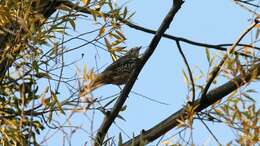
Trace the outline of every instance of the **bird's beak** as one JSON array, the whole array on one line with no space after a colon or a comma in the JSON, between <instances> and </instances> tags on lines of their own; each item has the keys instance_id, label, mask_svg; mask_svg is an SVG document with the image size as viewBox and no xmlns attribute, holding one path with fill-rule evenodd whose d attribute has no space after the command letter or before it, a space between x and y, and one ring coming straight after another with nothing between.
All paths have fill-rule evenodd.
<instances>
[{"instance_id":1,"label":"bird's beak","mask_svg":"<svg viewBox=\"0 0 260 146\"><path fill-rule=\"evenodd\" d=\"M136 50L141 51L139 50L143 47L141 46L140 46L136 48L138 49Z\"/></svg>"}]
</instances>

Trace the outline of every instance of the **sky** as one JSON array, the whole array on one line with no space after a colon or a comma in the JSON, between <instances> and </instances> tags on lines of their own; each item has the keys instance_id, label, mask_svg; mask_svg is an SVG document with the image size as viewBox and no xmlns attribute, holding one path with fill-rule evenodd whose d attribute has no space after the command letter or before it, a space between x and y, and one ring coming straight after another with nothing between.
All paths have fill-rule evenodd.
<instances>
[{"instance_id":1,"label":"sky","mask_svg":"<svg viewBox=\"0 0 260 146\"><path fill-rule=\"evenodd\" d=\"M122 132L116 125L123 129L128 135L123 134L123 140L128 140L128 136L138 135L142 129L148 129L178 110L187 102L187 89L182 72L182 70L186 70L184 64L174 41L163 38L160 42L156 50L147 63L141 72L133 88L133 91L162 102L170 104L165 105L154 102L147 99L131 93L126 103L127 110L119 114L127 120L116 119L116 124L111 127L109 131L110 136L118 136L118 132ZM250 25L249 19L252 16L246 10L242 9L231 0L186 0L184 4L177 14L167 32L169 34L190 39L195 41L213 44L226 43L230 43L234 42L241 32ZM131 0L126 2L129 10L136 13L131 20L135 23L148 28L156 30L160 26L161 22L171 6L171 0L164 1L146 0ZM200 69L207 73L208 65L205 53L205 48L193 46L182 43L183 50L190 64L193 71L198 75ZM153 35L138 31L128 27L124 27L123 30L127 37L126 46L132 47L137 46L143 46L142 53L149 44ZM204 144L209 145L216 145L216 143L204 126L198 121L194 121L194 143L200 145ZM232 130L217 124L207 123L219 140L225 144L232 140ZM82 69L85 64L89 67L95 67L93 60L93 56L94 52L90 50L90 47L84 47L83 52L88 55L69 70L75 73L77 69ZM90 123L86 115L90 117L93 112L89 110L89 113L74 113L71 123L81 126L89 128ZM93 92L94 97L107 97L121 91L118 87L111 85L107 85ZM83 131L78 130L72 137L72 146L77 145L83 145L85 141L90 135ZM49 145L61 144L62 133L58 132L50 132L55 134L49 141ZM84 31L94 29L90 27L85 22L79 20L77 25L76 34ZM112 61L104 52L100 51L100 55L99 66L107 65ZM72 52L66 59L70 61L78 59L82 52ZM100 124L102 118L101 114L96 113L95 118L96 122L93 126L97 128ZM180 129L176 129L169 132L164 138L169 139ZM251 86L259 91L259 83L256 83ZM116 0L120 4L126 1ZM148 145L156 145L156 141ZM76 45L83 42L75 41ZM75 45L69 43L68 47ZM259 94L255 94L256 98L260 96ZM59 119L65 117L57 116ZM220 81L218 85L224 81ZM225 132L225 137L222 133Z\"/></svg>"}]
</instances>

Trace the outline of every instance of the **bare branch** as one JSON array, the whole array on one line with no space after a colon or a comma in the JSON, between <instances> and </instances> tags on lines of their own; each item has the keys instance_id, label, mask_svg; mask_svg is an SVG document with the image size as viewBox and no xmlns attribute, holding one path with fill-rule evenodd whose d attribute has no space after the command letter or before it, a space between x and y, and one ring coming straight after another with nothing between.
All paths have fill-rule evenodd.
<instances>
[{"instance_id":1,"label":"bare branch","mask_svg":"<svg viewBox=\"0 0 260 146\"><path fill-rule=\"evenodd\" d=\"M213 89L209 92L208 93L202 101L201 98L200 98L195 101L193 105L193 106L198 108L194 111L199 112L205 109L223 98L247 83L248 83L253 80L257 77L260 76L260 62L258 62L258 63L251 67L251 69L244 75L240 75L236 77L224 84L214 89ZM188 118L186 111L186 107L191 105L188 104L187 105L170 116L153 127L148 130L142 130L142 140L143 140L149 143L163 135L167 132L174 128L179 124L178 121L180 119L184 120ZM132 142L134 142L134 145L137 146L140 144L140 139L141 135L139 135L129 140L122 145L125 146L132 146Z\"/></svg>"},{"instance_id":2,"label":"bare branch","mask_svg":"<svg viewBox=\"0 0 260 146\"><path fill-rule=\"evenodd\" d=\"M181 55L188 70L189 77L191 82L192 88L192 102L196 101L195 100L195 94L196 96L195 90L195 86L193 76L188 62L183 52L180 44L179 41L176 41L177 47Z\"/></svg>"},{"instance_id":3,"label":"bare branch","mask_svg":"<svg viewBox=\"0 0 260 146\"><path fill-rule=\"evenodd\" d=\"M220 141L219 141L212 131L211 129L210 131L210 129L206 123L205 123L203 119L201 119L201 118L198 114L198 117L199 119L209 132L211 135L219 145L221 145Z\"/></svg>"},{"instance_id":4,"label":"bare branch","mask_svg":"<svg viewBox=\"0 0 260 146\"><path fill-rule=\"evenodd\" d=\"M223 47L224 46L230 46L233 44L216 44L216 45L205 43L198 42L194 41L184 38L176 36L171 35L164 33L162 36L169 39L177 41L184 42L189 44L198 46L205 47L222 51L227 51L227 48ZM125 24L131 28L148 33L152 34L156 34L156 31L151 29L149 29L131 22L122 18L118 18L121 22ZM84 7L79 6L69 1L63 1L62 4L72 9L83 13L90 14L91 14L91 9ZM256 47L252 45L246 44L238 44L238 46L246 47L250 47L255 49L260 50L260 48ZM236 54L247 57L251 57L252 56L239 52L233 52ZM106 13L103 13L104 16L110 17L110 14Z\"/></svg>"},{"instance_id":5,"label":"bare branch","mask_svg":"<svg viewBox=\"0 0 260 146\"><path fill-rule=\"evenodd\" d=\"M121 92L121 93L116 102L111 112L106 116L105 117L97 133L95 140L95 146L101 146L103 142L108 130L115 119L119 113L127 98L129 93L131 90L137 78L137 77L145 64L149 58L153 53L159 42L161 38L164 33L168 28L173 19L173 18L181 7L184 1L180 0L175 0L172 7L164 19L161 25L150 43L148 48L145 52L140 63L132 73L127 83Z\"/></svg>"}]
</instances>

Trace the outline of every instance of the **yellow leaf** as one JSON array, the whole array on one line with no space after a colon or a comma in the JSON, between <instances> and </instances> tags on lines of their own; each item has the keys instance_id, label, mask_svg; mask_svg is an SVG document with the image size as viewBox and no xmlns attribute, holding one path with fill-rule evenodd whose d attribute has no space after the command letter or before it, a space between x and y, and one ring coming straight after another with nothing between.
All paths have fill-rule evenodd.
<instances>
[{"instance_id":1,"label":"yellow leaf","mask_svg":"<svg viewBox=\"0 0 260 146\"><path fill-rule=\"evenodd\" d=\"M117 60L117 56L116 56L115 52L111 52L110 55L111 53L111 57L113 61L116 61Z\"/></svg>"},{"instance_id":2,"label":"yellow leaf","mask_svg":"<svg viewBox=\"0 0 260 146\"><path fill-rule=\"evenodd\" d=\"M44 106L48 106L50 103L50 98L46 98L42 97L41 100L41 104Z\"/></svg>"},{"instance_id":3,"label":"yellow leaf","mask_svg":"<svg viewBox=\"0 0 260 146\"><path fill-rule=\"evenodd\" d=\"M103 25L100 29L99 33L99 37L102 37L104 35L105 31L105 26Z\"/></svg>"},{"instance_id":4,"label":"yellow leaf","mask_svg":"<svg viewBox=\"0 0 260 146\"><path fill-rule=\"evenodd\" d=\"M255 25L255 28L260 28L260 24L256 24L258 25Z\"/></svg>"},{"instance_id":5,"label":"yellow leaf","mask_svg":"<svg viewBox=\"0 0 260 146\"><path fill-rule=\"evenodd\" d=\"M88 6L90 2L90 0L82 0L82 2L86 5L84 6Z\"/></svg>"},{"instance_id":6,"label":"yellow leaf","mask_svg":"<svg viewBox=\"0 0 260 146\"><path fill-rule=\"evenodd\" d=\"M94 76L94 72L92 68L89 73L89 80L93 80L95 75Z\"/></svg>"},{"instance_id":7,"label":"yellow leaf","mask_svg":"<svg viewBox=\"0 0 260 146\"><path fill-rule=\"evenodd\" d=\"M92 10L90 11L93 17L94 21L97 21L97 17L96 14L97 14L95 10Z\"/></svg>"},{"instance_id":8,"label":"yellow leaf","mask_svg":"<svg viewBox=\"0 0 260 146\"><path fill-rule=\"evenodd\" d=\"M110 45L115 46L123 42L125 40L121 39L117 39L116 41L112 42L112 44Z\"/></svg>"},{"instance_id":9,"label":"yellow leaf","mask_svg":"<svg viewBox=\"0 0 260 146\"><path fill-rule=\"evenodd\" d=\"M214 112L215 111L217 115L223 115L223 112L221 110L214 108Z\"/></svg>"},{"instance_id":10,"label":"yellow leaf","mask_svg":"<svg viewBox=\"0 0 260 146\"><path fill-rule=\"evenodd\" d=\"M111 32L110 31L109 36L113 37L117 39L124 39L118 35Z\"/></svg>"},{"instance_id":11,"label":"yellow leaf","mask_svg":"<svg viewBox=\"0 0 260 146\"><path fill-rule=\"evenodd\" d=\"M114 52L119 52L126 48L127 47L114 47L116 48L111 48L111 51Z\"/></svg>"},{"instance_id":12,"label":"yellow leaf","mask_svg":"<svg viewBox=\"0 0 260 146\"><path fill-rule=\"evenodd\" d=\"M120 35L120 37L124 39L125 41L126 39L127 38L123 35L124 34L117 30L114 31L119 35Z\"/></svg>"},{"instance_id":13,"label":"yellow leaf","mask_svg":"<svg viewBox=\"0 0 260 146\"><path fill-rule=\"evenodd\" d=\"M112 46L108 40L109 39L104 38L106 46L107 46L108 50L110 53L112 60L115 61L117 60L117 57L114 51L112 50Z\"/></svg>"},{"instance_id":14,"label":"yellow leaf","mask_svg":"<svg viewBox=\"0 0 260 146\"><path fill-rule=\"evenodd\" d=\"M87 70L87 68L86 63L83 68L83 79L86 80L88 79Z\"/></svg>"},{"instance_id":15,"label":"yellow leaf","mask_svg":"<svg viewBox=\"0 0 260 146\"><path fill-rule=\"evenodd\" d=\"M64 109L63 111L62 106L58 100L56 95L52 90L51 92L51 96L57 106L57 109L63 114L65 114Z\"/></svg>"},{"instance_id":16,"label":"yellow leaf","mask_svg":"<svg viewBox=\"0 0 260 146\"><path fill-rule=\"evenodd\" d=\"M244 48L244 52L245 54L249 54L250 47L245 46Z\"/></svg>"}]
</instances>

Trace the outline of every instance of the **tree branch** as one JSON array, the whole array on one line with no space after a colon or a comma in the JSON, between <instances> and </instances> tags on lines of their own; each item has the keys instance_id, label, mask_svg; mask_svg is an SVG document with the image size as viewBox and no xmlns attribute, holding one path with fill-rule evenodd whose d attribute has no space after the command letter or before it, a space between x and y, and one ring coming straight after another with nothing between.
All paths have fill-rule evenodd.
<instances>
[{"instance_id":1,"label":"tree branch","mask_svg":"<svg viewBox=\"0 0 260 146\"><path fill-rule=\"evenodd\" d=\"M197 107L194 111L199 112L205 109L223 98L247 83L255 79L259 76L260 76L260 61L253 66L251 68L245 75L240 75L236 77L222 85L210 91L202 101L201 98L198 99L194 102L193 107ZM137 136L132 139L129 140L122 145L125 146L132 146L132 143L134 143L134 146L138 146L139 145L141 140L140 138L142 137L142 141L151 142L163 135L167 132L174 128L179 124L177 120L184 120L188 118L187 114L186 109L187 106L191 106L188 104L187 105L176 112L170 116L153 127L146 131L142 130L142 134Z\"/></svg>"},{"instance_id":2,"label":"tree branch","mask_svg":"<svg viewBox=\"0 0 260 146\"><path fill-rule=\"evenodd\" d=\"M223 57L218 65L213 69L209 75L209 79L208 79L204 89L203 89L201 97L202 97L202 100L206 95L207 91L209 90L210 86L218 74L223 65L226 61L228 59L229 55L235 52L235 49L236 47L247 33L249 32L259 23L257 19L256 19L253 24L250 25L238 38L233 44L228 51Z\"/></svg>"},{"instance_id":3,"label":"tree branch","mask_svg":"<svg viewBox=\"0 0 260 146\"><path fill-rule=\"evenodd\" d=\"M192 96L191 100L192 98L191 102L194 102L195 100L195 96L196 94L195 89L195 85L191 69L190 68L189 64L186 58L186 57L183 52L179 41L176 41L176 44L179 51L182 57L187 68L189 77L191 82L192 88Z\"/></svg>"},{"instance_id":4,"label":"tree branch","mask_svg":"<svg viewBox=\"0 0 260 146\"><path fill-rule=\"evenodd\" d=\"M140 63L137 65L136 69L132 72L130 77L127 83L121 92L121 93L112 110L104 119L97 133L95 140L95 146L99 146L102 145L106 134L107 134L108 130L119 113L127 98L129 93L131 90L140 72L147 61L153 53L159 42L162 36L169 26L171 22L183 3L183 1L181 0L174 0L172 8L170 10L164 19L158 30L150 43L148 48L145 52Z\"/></svg>"},{"instance_id":5,"label":"tree branch","mask_svg":"<svg viewBox=\"0 0 260 146\"><path fill-rule=\"evenodd\" d=\"M176 36L171 35L164 33L162 36L169 39L181 42L184 42L193 45L198 46L205 47L222 51L227 51L227 48L223 47L224 46L230 46L233 44L216 44L216 45L205 43L198 42L194 41L184 38ZM156 31L151 29L146 28L142 26L138 25L123 19L124 18L119 18L120 21L125 24L131 28L148 33L152 34L156 34ZM91 9L90 9L86 7L82 7L69 1L65 1L61 4L63 4L68 7L69 7L74 10L84 13L89 14L91 14ZM260 48L247 44L238 44L238 46L245 47L250 47L255 49L260 50ZM251 57L252 56L239 52L235 52L235 54L236 54L247 57ZM106 13L104 13L102 14L110 18L110 14Z\"/></svg>"}]
</instances>

